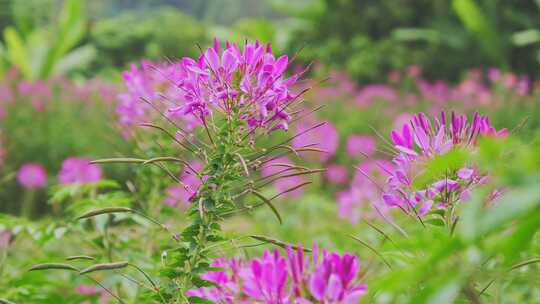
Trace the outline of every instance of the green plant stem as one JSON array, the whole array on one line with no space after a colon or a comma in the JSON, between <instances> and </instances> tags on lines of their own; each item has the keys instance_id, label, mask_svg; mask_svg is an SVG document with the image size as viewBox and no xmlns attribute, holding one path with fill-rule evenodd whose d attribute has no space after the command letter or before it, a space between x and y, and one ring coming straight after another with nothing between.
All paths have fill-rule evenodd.
<instances>
[{"instance_id":1,"label":"green plant stem","mask_svg":"<svg viewBox=\"0 0 540 304\"><path fill-rule=\"evenodd\" d=\"M34 205L35 191L30 189L29 189L24 192L22 205L21 206L21 214L23 217L30 218L32 217L34 209Z\"/></svg>"}]
</instances>

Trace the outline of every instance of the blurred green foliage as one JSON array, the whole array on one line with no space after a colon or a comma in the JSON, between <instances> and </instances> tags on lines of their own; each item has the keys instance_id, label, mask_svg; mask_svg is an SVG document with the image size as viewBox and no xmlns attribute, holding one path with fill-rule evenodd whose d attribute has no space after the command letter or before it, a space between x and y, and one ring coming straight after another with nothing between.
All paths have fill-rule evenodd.
<instances>
[{"instance_id":1,"label":"blurred green foliage","mask_svg":"<svg viewBox=\"0 0 540 304\"><path fill-rule=\"evenodd\" d=\"M315 60L321 62L330 69L344 69L353 75L358 81L379 81L385 78L387 72L394 69L402 69L407 65L418 64L424 67L427 76L442 79L456 79L463 69L482 66L496 66L511 69L516 72L536 75L539 65L537 50L535 46L538 42L535 29L539 29L540 23L537 17L540 11L537 3L532 1L510 2L471 0L457 0L453 1L439 0L432 1L418 0L413 1L375 0L362 1L346 0L317 0L296 9L281 1L283 12L302 20L291 39L290 52L298 50L302 45L307 44L300 57L307 61Z\"/></svg>"},{"instance_id":2,"label":"blurred green foliage","mask_svg":"<svg viewBox=\"0 0 540 304\"><path fill-rule=\"evenodd\" d=\"M45 79L58 74L65 74L75 69L86 66L96 56L95 49L90 45L80 45L87 29L86 20L84 14L84 2L80 0L66 0L60 10L57 21L47 26L43 26L37 21L31 18L26 14L14 14L17 28L9 26L4 28L3 35L4 46L0 48L0 72L12 66L16 66L21 72L25 79ZM14 2L13 9L16 13L18 7L16 4L22 2Z\"/></svg>"},{"instance_id":3,"label":"blurred green foliage","mask_svg":"<svg viewBox=\"0 0 540 304\"><path fill-rule=\"evenodd\" d=\"M96 21L93 25L89 41L96 47L100 55L94 66L95 69L103 69L109 67L123 67L128 63L139 61L143 58L161 61L168 57L173 59L185 56L193 56L199 53L196 43L204 45L207 40L206 28L203 24L178 10L167 7L159 7L159 8L142 11L125 11L117 16Z\"/></svg>"}]
</instances>

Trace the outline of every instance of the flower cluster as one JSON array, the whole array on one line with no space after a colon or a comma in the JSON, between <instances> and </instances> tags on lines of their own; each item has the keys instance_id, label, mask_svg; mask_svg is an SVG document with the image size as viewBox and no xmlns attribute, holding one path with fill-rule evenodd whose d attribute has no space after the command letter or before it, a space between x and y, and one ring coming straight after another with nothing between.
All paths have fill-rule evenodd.
<instances>
[{"instance_id":1,"label":"flower cluster","mask_svg":"<svg viewBox=\"0 0 540 304\"><path fill-rule=\"evenodd\" d=\"M99 181L102 177L102 169L97 165L90 163L90 159L78 157L67 157L62 163L60 171L58 174L58 180L60 184L85 184ZM45 187L47 182L47 173L44 167L37 163L25 163L18 169L17 176L18 183L23 187L27 189L37 189Z\"/></svg>"},{"instance_id":2,"label":"flower cluster","mask_svg":"<svg viewBox=\"0 0 540 304\"><path fill-rule=\"evenodd\" d=\"M170 186L166 190L166 196L163 201L163 203L169 206L184 209L189 208L191 199L195 196L199 187L205 179L198 176L203 167L202 163L198 161L193 161L183 170L178 179L181 182Z\"/></svg>"},{"instance_id":3,"label":"flower cluster","mask_svg":"<svg viewBox=\"0 0 540 304\"><path fill-rule=\"evenodd\" d=\"M45 169L40 164L34 163L26 163L19 168L17 175L17 180L20 185L27 189L37 189L41 188L45 186L47 181L47 174Z\"/></svg>"},{"instance_id":4,"label":"flower cluster","mask_svg":"<svg viewBox=\"0 0 540 304\"><path fill-rule=\"evenodd\" d=\"M288 129L288 122L290 117L286 109L297 96L291 93L290 88L298 78L298 74L285 79L285 72L289 63L288 55L283 55L277 58L272 55L270 46L258 43L246 43L242 50L239 45L227 42L224 49L220 48L218 43L215 39L213 47L209 48L196 60L186 57L182 58L170 78L181 93L183 100L175 100L177 105L169 109L169 113L178 113L184 115L192 115L205 124L206 117L216 111L229 115L233 113L238 114L251 130L261 128L270 131L278 129Z\"/></svg>"},{"instance_id":5,"label":"flower cluster","mask_svg":"<svg viewBox=\"0 0 540 304\"><path fill-rule=\"evenodd\" d=\"M286 257L281 256L279 251L266 251L262 257L247 261L236 259L218 259L212 263L212 267L220 268L220 270L207 272L202 276L206 280L212 282L216 286L193 289L188 292L188 296L198 297L221 303L269 303L273 304L286 303L299 303L303 304L318 303L337 304L358 303L361 297L367 290L366 285L358 282L359 264L357 257L346 253L342 255L331 253L314 246L311 259L305 255L301 247L296 250L288 247Z\"/></svg>"},{"instance_id":6,"label":"flower cluster","mask_svg":"<svg viewBox=\"0 0 540 304\"><path fill-rule=\"evenodd\" d=\"M100 180L102 176L102 171L100 167L94 164L90 164L91 160L86 158L74 157L69 157L62 162L61 169L59 173L58 179L61 184L69 184L78 183L83 184L96 182Z\"/></svg>"},{"instance_id":7,"label":"flower cluster","mask_svg":"<svg viewBox=\"0 0 540 304\"><path fill-rule=\"evenodd\" d=\"M475 113L469 123L466 115L457 115L453 112L449 116L443 111L439 118L431 120L423 113L415 115L411 121L403 126L400 130L391 131L391 137L396 153L393 159L394 166L387 181L387 187L382 197L387 205L400 208L407 211L413 211L419 216L424 215L434 207L443 208L450 206L467 198L472 187L486 182L486 176L470 165L448 172L438 180L434 181L424 189L415 189L414 183L426 162L439 155L445 154L452 149L460 148L469 150L474 148L479 136L505 137L507 133L506 128L498 131L491 125L487 117Z\"/></svg>"},{"instance_id":8,"label":"flower cluster","mask_svg":"<svg viewBox=\"0 0 540 304\"><path fill-rule=\"evenodd\" d=\"M389 208L381 199L381 189L378 185L383 183L388 177L393 167L389 161L385 160L370 159L361 162L356 168L356 173L352 180L349 188L345 190L336 193L336 198L338 205L338 216L348 220L355 225L361 218L368 218L380 216L386 216Z\"/></svg>"}]
</instances>

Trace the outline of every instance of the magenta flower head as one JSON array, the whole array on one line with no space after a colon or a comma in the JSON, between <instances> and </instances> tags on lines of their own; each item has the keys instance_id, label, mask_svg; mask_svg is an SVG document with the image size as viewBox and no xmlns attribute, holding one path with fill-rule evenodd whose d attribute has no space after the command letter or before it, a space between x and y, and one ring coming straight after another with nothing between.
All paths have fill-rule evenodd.
<instances>
[{"instance_id":1,"label":"magenta flower head","mask_svg":"<svg viewBox=\"0 0 540 304\"><path fill-rule=\"evenodd\" d=\"M248 268L245 268L240 274L244 282L243 291L250 297L255 300L262 301L265 303L274 304L284 303L287 298L286 287L288 276L287 264L285 258L282 257L277 250L272 252L266 251L262 258L253 260Z\"/></svg>"},{"instance_id":2,"label":"magenta flower head","mask_svg":"<svg viewBox=\"0 0 540 304\"><path fill-rule=\"evenodd\" d=\"M296 95L291 93L290 88L298 80L298 74L288 78L284 77L289 63L288 55L276 57L272 54L270 45L266 45L258 43L247 43L242 47L237 44L226 43L225 47L221 48L215 39L213 47L208 48L199 58L195 59L186 57L182 58L172 79L181 92L184 101L177 101L177 106L170 108L168 112L194 116L204 123L207 116L214 112L220 112L229 115L237 115L242 118L251 130L260 128L270 132L277 129L287 130L290 117L286 109L290 103L295 100Z\"/></svg>"},{"instance_id":3,"label":"magenta flower head","mask_svg":"<svg viewBox=\"0 0 540 304\"><path fill-rule=\"evenodd\" d=\"M70 184L79 183L83 184L97 182L102 178L102 169L98 165L92 164L90 159L85 158L73 157L69 157L62 162L61 169L58 176L58 179L61 184Z\"/></svg>"},{"instance_id":4,"label":"magenta flower head","mask_svg":"<svg viewBox=\"0 0 540 304\"><path fill-rule=\"evenodd\" d=\"M492 126L488 118L475 113L469 123L466 115L456 115L453 111L449 117L443 112L440 117L431 120L423 113L418 114L407 124L400 129L392 131L391 137L396 153L393 159L394 168L387 181L387 187L382 197L387 205L393 207L399 207L403 210L422 216L435 207L442 208L452 205L467 197L470 189L486 181L485 176L471 165L459 169L432 181L425 189L415 189L413 185L415 177L423 170L423 165L432 158L446 153L453 149L458 148L473 150L479 136L503 137L507 136L507 130L503 129L498 131Z\"/></svg>"},{"instance_id":5,"label":"magenta flower head","mask_svg":"<svg viewBox=\"0 0 540 304\"><path fill-rule=\"evenodd\" d=\"M321 261L315 265L315 268L309 282L309 289L313 297L322 303L345 303L349 304L358 303L362 295L367 291L367 287L363 284L354 283L359 270L358 258L349 254L340 255L336 253L329 253L323 252Z\"/></svg>"},{"instance_id":6,"label":"magenta flower head","mask_svg":"<svg viewBox=\"0 0 540 304\"><path fill-rule=\"evenodd\" d=\"M187 296L192 297L197 297L210 300L219 303L237 303L233 302L240 297L241 290L239 272L246 267L241 260L233 259L228 260L222 259L218 259L212 262L209 266L216 268L220 268L220 270L206 272L201 276L205 280L214 283L216 287L192 289L188 291Z\"/></svg>"},{"instance_id":7,"label":"magenta flower head","mask_svg":"<svg viewBox=\"0 0 540 304\"><path fill-rule=\"evenodd\" d=\"M45 186L47 181L47 174L44 168L40 164L34 163L26 163L19 168L17 175L17 180L19 184L25 188L30 189L37 189L41 188Z\"/></svg>"},{"instance_id":8,"label":"magenta flower head","mask_svg":"<svg viewBox=\"0 0 540 304\"><path fill-rule=\"evenodd\" d=\"M294 250L288 245L285 258L277 251L265 251L262 258L255 258L248 262L243 262L237 259L224 260L220 259L213 261L212 266L221 270L209 271L201 276L206 280L212 282L216 286L199 288L188 291L187 295L201 298L221 303L260 303L289 304L296 303L307 304L311 303L348 304L356 304L367 290L366 286L358 281L359 265L358 258L350 254L329 253L325 251L320 252L317 246L313 247L311 257L299 246Z\"/></svg>"}]
</instances>

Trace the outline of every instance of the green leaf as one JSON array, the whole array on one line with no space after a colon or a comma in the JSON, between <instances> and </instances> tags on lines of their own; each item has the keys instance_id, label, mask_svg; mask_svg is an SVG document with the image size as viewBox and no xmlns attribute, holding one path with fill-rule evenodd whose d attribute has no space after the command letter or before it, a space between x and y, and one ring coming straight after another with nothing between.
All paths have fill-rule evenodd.
<instances>
[{"instance_id":1,"label":"green leaf","mask_svg":"<svg viewBox=\"0 0 540 304\"><path fill-rule=\"evenodd\" d=\"M535 182L533 184L525 187L517 188L509 191L502 197L500 202L489 212L482 217L478 225L481 232L484 233L488 233L501 228L507 223L511 221L516 220L523 216L528 214L540 206L540 188Z\"/></svg>"},{"instance_id":2,"label":"green leaf","mask_svg":"<svg viewBox=\"0 0 540 304\"><path fill-rule=\"evenodd\" d=\"M513 34L511 39L513 43L517 46L526 46L532 44L534 44L540 42L540 30L534 29L527 29L529 30L520 31Z\"/></svg>"},{"instance_id":3,"label":"green leaf","mask_svg":"<svg viewBox=\"0 0 540 304\"><path fill-rule=\"evenodd\" d=\"M28 55L26 47L24 42L22 38L18 33L13 27L6 27L4 30L4 40L6 44L7 54L11 63L17 66L21 71L25 77L29 78L30 74L30 69L28 65Z\"/></svg>"},{"instance_id":4,"label":"green leaf","mask_svg":"<svg viewBox=\"0 0 540 304\"><path fill-rule=\"evenodd\" d=\"M460 286L459 282L455 281L451 281L444 286L440 288L433 294L429 297L426 303L430 304L449 303L453 303L457 296L460 291Z\"/></svg>"},{"instance_id":5,"label":"green leaf","mask_svg":"<svg viewBox=\"0 0 540 304\"><path fill-rule=\"evenodd\" d=\"M440 42L440 33L436 30L432 29L414 28L397 28L392 33L392 37L397 40L402 41L425 41L436 44Z\"/></svg>"},{"instance_id":6,"label":"green leaf","mask_svg":"<svg viewBox=\"0 0 540 304\"><path fill-rule=\"evenodd\" d=\"M444 227L445 225L445 223L443 219L439 218L429 218L431 219L424 220L423 223L426 224L435 226Z\"/></svg>"},{"instance_id":7,"label":"green leaf","mask_svg":"<svg viewBox=\"0 0 540 304\"><path fill-rule=\"evenodd\" d=\"M498 34L488 18L484 14L480 6L473 0L453 0L452 3L453 8L456 13L467 30L476 35L477 39L480 41L485 53L491 57L491 59L500 64L505 64L505 58L501 41Z\"/></svg>"},{"instance_id":8,"label":"green leaf","mask_svg":"<svg viewBox=\"0 0 540 304\"><path fill-rule=\"evenodd\" d=\"M460 168L464 166L466 162L469 157L468 152L461 149L453 149L445 154L436 156L436 157L428 161L424 170L414 181L413 186L416 189L422 189L432 183L445 177L449 172L453 172Z\"/></svg>"},{"instance_id":9,"label":"green leaf","mask_svg":"<svg viewBox=\"0 0 540 304\"><path fill-rule=\"evenodd\" d=\"M75 49L59 60L54 67L53 74L64 74L76 68L84 67L88 65L96 57L97 53L96 48L90 45L86 45Z\"/></svg>"}]
</instances>

